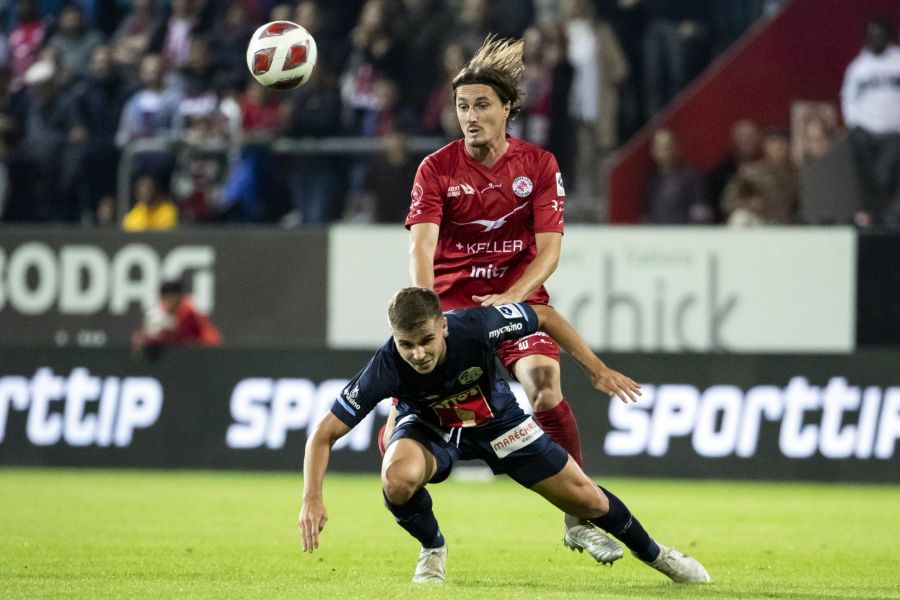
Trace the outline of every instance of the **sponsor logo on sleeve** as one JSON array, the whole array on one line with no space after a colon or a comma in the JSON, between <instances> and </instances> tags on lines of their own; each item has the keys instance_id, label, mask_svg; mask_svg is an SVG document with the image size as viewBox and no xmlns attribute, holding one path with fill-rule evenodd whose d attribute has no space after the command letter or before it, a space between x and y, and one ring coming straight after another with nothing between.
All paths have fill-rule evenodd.
<instances>
[{"instance_id":1,"label":"sponsor logo on sleeve","mask_svg":"<svg viewBox=\"0 0 900 600\"><path fill-rule=\"evenodd\" d=\"M530 416L524 421L491 441L491 446L495 453L499 458L503 458L518 450L522 449L541 437L545 433Z\"/></svg>"},{"instance_id":2,"label":"sponsor logo on sleeve","mask_svg":"<svg viewBox=\"0 0 900 600\"><path fill-rule=\"evenodd\" d=\"M507 304L494 307L497 311L501 313L506 319L520 319L525 317L518 305L512 304Z\"/></svg>"},{"instance_id":3,"label":"sponsor logo on sleeve","mask_svg":"<svg viewBox=\"0 0 900 600\"><path fill-rule=\"evenodd\" d=\"M424 194L424 190L419 182L415 182L411 194L411 199L415 202L420 202Z\"/></svg>"},{"instance_id":4,"label":"sponsor logo on sleeve","mask_svg":"<svg viewBox=\"0 0 900 600\"><path fill-rule=\"evenodd\" d=\"M556 181L556 190L557 196L566 196L562 176L560 172L555 173Z\"/></svg>"}]
</instances>

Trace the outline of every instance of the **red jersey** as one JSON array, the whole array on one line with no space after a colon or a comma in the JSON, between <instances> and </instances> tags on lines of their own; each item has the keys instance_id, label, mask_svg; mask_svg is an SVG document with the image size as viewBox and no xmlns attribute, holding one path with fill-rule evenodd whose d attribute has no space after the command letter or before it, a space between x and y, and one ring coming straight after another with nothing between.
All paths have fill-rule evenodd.
<instances>
[{"instance_id":1,"label":"red jersey","mask_svg":"<svg viewBox=\"0 0 900 600\"><path fill-rule=\"evenodd\" d=\"M536 255L535 233L563 232L563 214L565 195L560 171L552 154L532 144L507 135L508 149L492 168L487 168L468 154L462 139L453 142L425 158L419 166L411 194L411 208L406 220L406 227L419 223L435 223L441 227L434 258L434 289L440 298L444 310L473 306L472 296L504 292L519 278ZM547 304L550 296L542 285L526 300L531 303Z\"/></svg>"}]
</instances>

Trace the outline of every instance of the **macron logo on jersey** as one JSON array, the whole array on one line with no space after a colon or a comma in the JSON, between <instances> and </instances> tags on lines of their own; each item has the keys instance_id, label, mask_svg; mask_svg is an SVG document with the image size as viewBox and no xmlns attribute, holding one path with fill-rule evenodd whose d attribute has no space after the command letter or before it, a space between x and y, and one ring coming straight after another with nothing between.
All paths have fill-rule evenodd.
<instances>
[{"instance_id":1,"label":"macron logo on jersey","mask_svg":"<svg viewBox=\"0 0 900 600\"><path fill-rule=\"evenodd\" d=\"M528 205L528 201L517 207L517 208L496 220L477 220L470 222L453 222L453 224L462 226L465 225L475 224L484 227L483 232L493 231L499 229L506 224L508 218L518 211L524 208Z\"/></svg>"}]
</instances>

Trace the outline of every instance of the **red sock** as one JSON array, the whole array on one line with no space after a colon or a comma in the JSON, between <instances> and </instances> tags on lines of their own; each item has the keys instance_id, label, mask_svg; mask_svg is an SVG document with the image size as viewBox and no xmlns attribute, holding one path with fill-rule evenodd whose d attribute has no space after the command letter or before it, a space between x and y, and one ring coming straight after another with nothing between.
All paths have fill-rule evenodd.
<instances>
[{"instance_id":1,"label":"red sock","mask_svg":"<svg viewBox=\"0 0 900 600\"><path fill-rule=\"evenodd\" d=\"M382 457L385 455L386 449L384 443L384 435L386 427L386 424L383 424L380 429L377 436L377 443L379 452Z\"/></svg>"},{"instance_id":2,"label":"red sock","mask_svg":"<svg viewBox=\"0 0 900 600\"><path fill-rule=\"evenodd\" d=\"M546 410L534 412L534 416L543 430L568 451L581 467L583 463L578 427L570 406L564 398L556 407Z\"/></svg>"}]
</instances>

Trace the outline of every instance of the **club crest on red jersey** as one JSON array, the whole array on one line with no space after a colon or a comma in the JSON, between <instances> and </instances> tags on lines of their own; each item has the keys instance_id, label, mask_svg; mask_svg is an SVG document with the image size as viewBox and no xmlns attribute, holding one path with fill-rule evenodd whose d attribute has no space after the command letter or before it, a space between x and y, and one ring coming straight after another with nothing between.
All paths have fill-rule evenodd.
<instances>
[{"instance_id":1,"label":"club crest on red jersey","mask_svg":"<svg viewBox=\"0 0 900 600\"><path fill-rule=\"evenodd\" d=\"M515 178L512 184L513 192L518 196L524 198L530 195L533 189L533 184L530 178L524 176L520 176Z\"/></svg>"}]
</instances>

